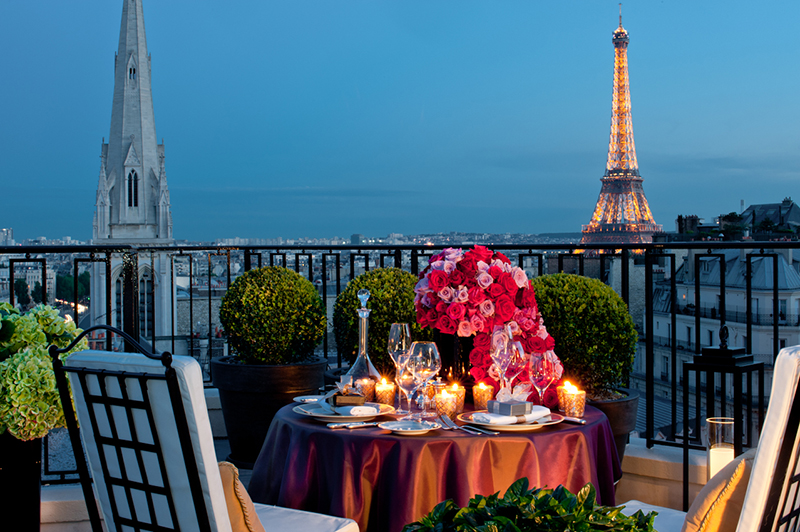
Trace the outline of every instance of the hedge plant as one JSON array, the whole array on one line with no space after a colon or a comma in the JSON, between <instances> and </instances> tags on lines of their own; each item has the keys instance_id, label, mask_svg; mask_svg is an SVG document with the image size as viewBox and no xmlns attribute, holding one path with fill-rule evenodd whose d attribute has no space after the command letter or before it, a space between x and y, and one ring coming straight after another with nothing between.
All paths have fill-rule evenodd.
<instances>
[{"instance_id":1,"label":"hedge plant","mask_svg":"<svg viewBox=\"0 0 800 532\"><path fill-rule=\"evenodd\" d=\"M552 489L528 489L528 478L522 478L511 485L502 499L498 493L488 496L476 495L463 509L449 499L435 506L433 510L419 521L406 525L402 532L470 532L474 531L531 532L654 532L653 525L656 512L645 514L640 510L629 517L621 512L624 507L609 507L595 504L596 492L590 482L575 495L562 486Z\"/></svg>"},{"instance_id":2,"label":"hedge plant","mask_svg":"<svg viewBox=\"0 0 800 532\"><path fill-rule=\"evenodd\" d=\"M336 299L334 306L333 319L334 333L339 351L344 359L351 363L355 360L358 351L359 319L356 311L361 306L356 294L360 289L370 290L370 297L366 305L370 310L368 334L368 353L373 364L382 375L394 374L394 365L387 351L388 334L392 323L409 323L413 340L429 340L433 337L430 329L423 330L417 323L414 305L414 287L419 279L415 275L397 268L380 268L365 273L352 280Z\"/></svg>"},{"instance_id":3,"label":"hedge plant","mask_svg":"<svg viewBox=\"0 0 800 532\"><path fill-rule=\"evenodd\" d=\"M564 365L566 378L573 379L586 391L590 399L602 400L616 397L615 388L626 384L633 365L638 336L626 304L614 290L597 279L571 274L559 273L536 278L532 281L538 305L548 331L555 341L555 351Z\"/></svg>"},{"instance_id":4,"label":"hedge plant","mask_svg":"<svg viewBox=\"0 0 800 532\"><path fill-rule=\"evenodd\" d=\"M320 341L326 328L326 314L324 304L312 283L294 271L281 267L271 266L251 270L237 278L223 297L219 312L221 322L226 332L229 344L242 363L279 365L301 362L311 357L316 346Z\"/></svg>"}]
</instances>

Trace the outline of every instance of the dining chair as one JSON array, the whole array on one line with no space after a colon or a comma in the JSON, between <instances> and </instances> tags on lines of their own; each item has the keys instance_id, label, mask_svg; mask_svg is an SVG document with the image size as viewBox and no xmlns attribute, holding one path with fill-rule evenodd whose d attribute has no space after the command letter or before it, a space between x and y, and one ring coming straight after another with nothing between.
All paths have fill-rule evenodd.
<instances>
[{"instance_id":1,"label":"dining chair","mask_svg":"<svg viewBox=\"0 0 800 532\"><path fill-rule=\"evenodd\" d=\"M624 513L630 515L638 510L659 512L653 527L660 532L685 531L762 532L797 530L800 525L800 465L797 460L800 455L800 395L797 390L800 377L800 345L781 349L774 365L773 381L769 404L757 448L753 451L754 458L748 459L747 454L731 463L711 479L696 498L688 512L659 507L634 500L621 504L626 507Z\"/></svg>"},{"instance_id":2,"label":"dining chair","mask_svg":"<svg viewBox=\"0 0 800 532\"><path fill-rule=\"evenodd\" d=\"M204 394L201 367L193 357L149 354L124 332L107 326L96 326L86 330L67 349L49 348L93 530L103 531L95 500L98 498L107 530L167 530L233 532L240 530L254 531L299 529L323 532L358 532L358 526L353 520L251 502L231 465L217 463ZM73 353L61 362L59 355L71 349L83 336L95 329L105 329L121 336L141 353L122 353L90 350ZM81 448L81 436L89 465L87 469ZM70 386L74 397L74 412L69 397Z\"/></svg>"}]
</instances>

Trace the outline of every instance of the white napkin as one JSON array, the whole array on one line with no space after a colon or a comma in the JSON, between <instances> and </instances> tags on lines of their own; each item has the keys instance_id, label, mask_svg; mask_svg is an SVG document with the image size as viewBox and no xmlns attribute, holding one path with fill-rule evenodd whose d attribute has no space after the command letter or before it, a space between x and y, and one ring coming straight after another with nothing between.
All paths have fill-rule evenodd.
<instances>
[{"instance_id":1,"label":"white napkin","mask_svg":"<svg viewBox=\"0 0 800 532\"><path fill-rule=\"evenodd\" d=\"M334 408L335 412L341 415L346 416L360 416L375 415L379 414L379 409L373 406L363 405L365 406L350 406L336 407Z\"/></svg>"},{"instance_id":2,"label":"white napkin","mask_svg":"<svg viewBox=\"0 0 800 532\"><path fill-rule=\"evenodd\" d=\"M481 423L501 425L509 425L521 423L531 423L550 414L550 409L540 405L533 405L531 413L521 416L513 416L494 414L486 412L476 413L472 414L472 420Z\"/></svg>"}]
</instances>

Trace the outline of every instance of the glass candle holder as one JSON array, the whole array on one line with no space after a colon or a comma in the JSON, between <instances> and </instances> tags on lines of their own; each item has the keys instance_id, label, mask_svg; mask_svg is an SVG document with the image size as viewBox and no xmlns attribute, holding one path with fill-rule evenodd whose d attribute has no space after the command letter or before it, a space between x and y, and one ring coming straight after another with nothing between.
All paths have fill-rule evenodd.
<instances>
[{"instance_id":1,"label":"glass candle holder","mask_svg":"<svg viewBox=\"0 0 800 532\"><path fill-rule=\"evenodd\" d=\"M457 404L457 397L449 392L446 388L438 394L435 399L437 413L441 416L446 416L451 419L455 419Z\"/></svg>"},{"instance_id":2,"label":"glass candle holder","mask_svg":"<svg viewBox=\"0 0 800 532\"><path fill-rule=\"evenodd\" d=\"M494 390L493 386L481 383L472 387L473 395L473 401L475 410L486 410L488 401L492 399Z\"/></svg>"},{"instance_id":3,"label":"glass candle holder","mask_svg":"<svg viewBox=\"0 0 800 532\"><path fill-rule=\"evenodd\" d=\"M375 399L375 381L370 378L363 378L356 381L355 385L357 390L364 396L367 402L373 402Z\"/></svg>"},{"instance_id":4,"label":"glass candle holder","mask_svg":"<svg viewBox=\"0 0 800 532\"><path fill-rule=\"evenodd\" d=\"M559 397L559 409L563 411L567 417L583 418L585 412L586 398L586 392L579 390L573 385L566 381L562 387L558 387Z\"/></svg>"},{"instance_id":5,"label":"glass candle holder","mask_svg":"<svg viewBox=\"0 0 800 532\"><path fill-rule=\"evenodd\" d=\"M447 387L447 391L451 394L456 396L456 413L463 413L464 408L466 389L458 383L453 383Z\"/></svg>"},{"instance_id":6,"label":"glass candle holder","mask_svg":"<svg viewBox=\"0 0 800 532\"><path fill-rule=\"evenodd\" d=\"M725 417L707 418L707 432L708 436L707 451L707 463L708 479L712 478L717 472L734 459L734 419Z\"/></svg>"},{"instance_id":7,"label":"glass candle holder","mask_svg":"<svg viewBox=\"0 0 800 532\"><path fill-rule=\"evenodd\" d=\"M396 390L396 384L389 382L384 376L381 381L375 385L376 402L388 405L394 405Z\"/></svg>"}]
</instances>

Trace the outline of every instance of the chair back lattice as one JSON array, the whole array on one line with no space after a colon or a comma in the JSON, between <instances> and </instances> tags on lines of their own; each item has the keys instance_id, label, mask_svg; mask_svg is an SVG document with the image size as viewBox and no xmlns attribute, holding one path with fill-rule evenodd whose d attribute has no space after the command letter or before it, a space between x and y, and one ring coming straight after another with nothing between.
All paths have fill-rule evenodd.
<instances>
[{"instance_id":1,"label":"chair back lattice","mask_svg":"<svg viewBox=\"0 0 800 532\"><path fill-rule=\"evenodd\" d=\"M775 472L770 486L765 509L760 528L760 532L792 532L797 531L800 524L800 445L800 394L795 391L784 434L775 464Z\"/></svg>"},{"instance_id":2,"label":"chair back lattice","mask_svg":"<svg viewBox=\"0 0 800 532\"><path fill-rule=\"evenodd\" d=\"M60 350L51 348L58 385L77 461L83 462L83 454L80 449L79 429L83 432L107 526L112 530L132 531L212 530L179 385L170 353L155 355L148 353L128 337L130 341L149 359L162 361L160 365L150 363L154 370L136 371L116 369L114 363L81 363L81 354L71 355L66 365L61 364L57 353L68 351L72 346ZM94 531L102 531L93 496L90 501L87 495L92 493L87 469L85 463L78 467ZM98 352L104 360L120 359L120 367L129 368L131 357L142 359L139 354ZM78 428L75 414L72 410L65 371L68 375L82 427ZM107 326L97 326L86 330L82 336L99 327L124 336L123 332ZM176 476L184 488L182 492L173 485ZM176 467L181 474L175 476Z\"/></svg>"}]
</instances>

